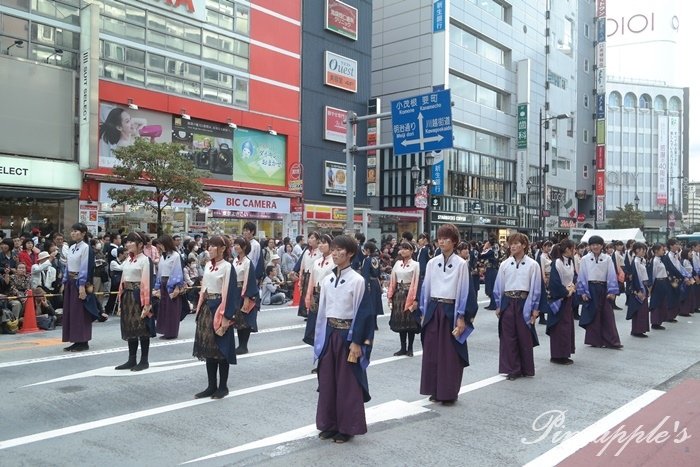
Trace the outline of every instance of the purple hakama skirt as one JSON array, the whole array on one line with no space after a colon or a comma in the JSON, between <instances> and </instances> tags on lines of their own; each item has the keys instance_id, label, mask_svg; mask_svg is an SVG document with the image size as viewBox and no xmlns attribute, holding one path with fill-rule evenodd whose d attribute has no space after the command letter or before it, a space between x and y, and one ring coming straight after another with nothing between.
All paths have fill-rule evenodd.
<instances>
[{"instance_id":1,"label":"purple hakama skirt","mask_svg":"<svg viewBox=\"0 0 700 467\"><path fill-rule=\"evenodd\" d=\"M336 431L348 435L359 435L367 432L363 391L361 386L352 370L351 365L358 365L354 363L347 363L349 344L343 337L342 331L332 330L327 339L325 351L318 361L318 389L319 395L316 418L316 427L321 431Z\"/></svg>"},{"instance_id":2,"label":"purple hakama skirt","mask_svg":"<svg viewBox=\"0 0 700 467\"><path fill-rule=\"evenodd\" d=\"M93 317L84 308L84 303L79 297L79 288L76 280L70 279L64 284L64 310L62 318L62 342L82 343L90 341L92 337L92 325Z\"/></svg>"},{"instance_id":3,"label":"purple hakama skirt","mask_svg":"<svg viewBox=\"0 0 700 467\"><path fill-rule=\"evenodd\" d=\"M551 358L568 358L575 353L575 325L573 317L573 297L568 297L563 299L560 309L558 313L559 321L549 332L550 340L550 350Z\"/></svg>"},{"instance_id":4,"label":"purple hakama skirt","mask_svg":"<svg viewBox=\"0 0 700 467\"><path fill-rule=\"evenodd\" d=\"M422 328L422 345L423 349L421 375L420 394L432 396L439 401L452 401L457 400L461 384L465 363L460 356L453 343L454 338L452 334L455 325L443 312L444 303L438 303L434 311L432 319Z\"/></svg>"},{"instance_id":5,"label":"purple hakama skirt","mask_svg":"<svg viewBox=\"0 0 700 467\"><path fill-rule=\"evenodd\" d=\"M156 323L156 332L162 334L166 338L176 338L179 332L181 309L182 311L182 295L178 295L174 300L170 298L167 288L167 284L161 284L160 291L160 301Z\"/></svg>"},{"instance_id":6,"label":"purple hakama skirt","mask_svg":"<svg viewBox=\"0 0 700 467\"><path fill-rule=\"evenodd\" d=\"M597 308L594 314L592 322L586 326L586 330L584 343L596 347L617 347L621 344L618 332L616 326L615 317L611 301L607 299L607 290L605 285L591 284L590 287L591 294L598 294L596 302Z\"/></svg>"},{"instance_id":7,"label":"purple hakama skirt","mask_svg":"<svg viewBox=\"0 0 700 467\"><path fill-rule=\"evenodd\" d=\"M535 376L533 348L533 337L528 325L524 322L522 311L526 300L511 298L507 306L501 313L499 328L500 333L499 358L499 373L518 376ZM562 325L561 321L558 326Z\"/></svg>"},{"instance_id":8,"label":"purple hakama skirt","mask_svg":"<svg viewBox=\"0 0 700 467\"><path fill-rule=\"evenodd\" d=\"M645 299L640 305L638 309L632 318L631 331L632 334L641 334L649 332L650 328L649 321L649 310L648 301ZM629 298L630 301L638 299L634 297L634 293L632 293Z\"/></svg>"}]
</instances>

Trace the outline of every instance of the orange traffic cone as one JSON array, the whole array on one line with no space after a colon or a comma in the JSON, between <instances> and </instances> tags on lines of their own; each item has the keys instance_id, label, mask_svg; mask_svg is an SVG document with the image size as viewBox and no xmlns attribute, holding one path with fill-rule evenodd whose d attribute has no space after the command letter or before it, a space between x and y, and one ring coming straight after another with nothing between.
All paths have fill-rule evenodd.
<instances>
[{"instance_id":1,"label":"orange traffic cone","mask_svg":"<svg viewBox=\"0 0 700 467\"><path fill-rule=\"evenodd\" d=\"M23 318L23 325L19 333L30 333L42 331L37 326L35 307L35 302L33 294L31 289L28 289L27 292Z\"/></svg>"},{"instance_id":2,"label":"orange traffic cone","mask_svg":"<svg viewBox=\"0 0 700 467\"><path fill-rule=\"evenodd\" d=\"M292 305L295 306L299 306L301 297L301 279L294 284L293 296L293 300Z\"/></svg>"}]
</instances>

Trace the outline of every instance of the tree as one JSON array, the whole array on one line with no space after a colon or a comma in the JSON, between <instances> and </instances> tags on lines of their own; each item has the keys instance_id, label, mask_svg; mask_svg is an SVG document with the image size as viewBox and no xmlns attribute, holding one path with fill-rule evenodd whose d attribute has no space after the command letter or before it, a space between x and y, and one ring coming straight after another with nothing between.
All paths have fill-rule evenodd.
<instances>
[{"instance_id":1,"label":"tree","mask_svg":"<svg viewBox=\"0 0 700 467\"><path fill-rule=\"evenodd\" d=\"M198 180L202 173L196 170L192 161L181 154L182 146L174 143L153 143L138 138L133 145L119 148L114 152L118 162L113 169L114 175L133 186L127 189L109 189L108 194L114 202L113 206L121 204L142 205L151 209L157 214L157 229L159 237L163 233L162 220L162 211L176 201L188 204L194 208L211 204L211 197L204 192L202 183Z\"/></svg>"},{"instance_id":2,"label":"tree","mask_svg":"<svg viewBox=\"0 0 700 467\"><path fill-rule=\"evenodd\" d=\"M644 224L644 214L633 205L629 203L624 206L624 208L618 207L614 215L608 224L610 228L616 229L631 228L643 228Z\"/></svg>"}]
</instances>

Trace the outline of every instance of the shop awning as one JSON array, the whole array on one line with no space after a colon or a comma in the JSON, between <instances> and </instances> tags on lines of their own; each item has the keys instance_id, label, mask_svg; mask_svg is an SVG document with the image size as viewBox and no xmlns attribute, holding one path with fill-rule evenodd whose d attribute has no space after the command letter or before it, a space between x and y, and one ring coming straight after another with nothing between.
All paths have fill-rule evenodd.
<instances>
[{"instance_id":1,"label":"shop awning","mask_svg":"<svg viewBox=\"0 0 700 467\"><path fill-rule=\"evenodd\" d=\"M21 199L26 198L42 199L63 200L78 198L79 194L79 191L62 190L47 188L41 188L31 187L33 188L20 187L0 186L0 198L6 199L11 198Z\"/></svg>"}]
</instances>

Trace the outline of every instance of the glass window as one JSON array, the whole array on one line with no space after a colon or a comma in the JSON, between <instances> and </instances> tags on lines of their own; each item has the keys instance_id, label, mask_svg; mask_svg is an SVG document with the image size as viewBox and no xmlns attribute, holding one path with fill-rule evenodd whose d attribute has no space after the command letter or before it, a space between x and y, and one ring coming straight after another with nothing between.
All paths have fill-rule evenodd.
<instances>
[{"instance_id":1,"label":"glass window","mask_svg":"<svg viewBox=\"0 0 700 467\"><path fill-rule=\"evenodd\" d=\"M248 95L248 81L244 79L240 78L236 78L235 83L235 104L243 107L247 107L249 102Z\"/></svg>"},{"instance_id":2,"label":"glass window","mask_svg":"<svg viewBox=\"0 0 700 467\"><path fill-rule=\"evenodd\" d=\"M250 32L249 8L241 5L236 5L236 15L234 31L237 33L248 36Z\"/></svg>"},{"instance_id":3,"label":"glass window","mask_svg":"<svg viewBox=\"0 0 700 467\"><path fill-rule=\"evenodd\" d=\"M639 101L639 108L650 109L651 107L651 100L650 96L644 94L640 96Z\"/></svg>"},{"instance_id":4,"label":"glass window","mask_svg":"<svg viewBox=\"0 0 700 467\"><path fill-rule=\"evenodd\" d=\"M659 95L655 97L654 102L654 109L658 111L664 111L666 108L666 100L664 96Z\"/></svg>"},{"instance_id":5,"label":"glass window","mask_svg":"<svg viewBox=\"0 0 700 467\"><path fill-rule=\"evenodd\" d=\"M583 94L583 104L585 108L589 108L589 96L587 94Z\"/></svg>"},{"instance_id":6,"label":"glass window","mask_svg":"<svg viewBox=\"0 0 700 467\"><path fill-rule=\"evenodd\" d=\"M27 11L29 10L29 6L30 4L29 0L0 0L0 4L3 5L20 10Z\"/></svg>"},{"instance_id":7,"label":"glass window","mask_svg":"<svg viewBox=\"0 0 700 467\"><path fill-rule=\"evenodd\" d=\"M621 103L621 95L617 92L612 92L609 97L609 106L612 107L620 107Z\"/></svg>"},{"instance_id":8,"label":"glass window","mask_svg":"<svg viewBox=\"0 0 700 467\"><path fill-rule=\"evenodd\" d=\"M160 74L149 72L147 74L147 81L146 85L150 88L159 89L164 91L166 90L165 83L166 79L164 75Z\"/></svg>"},{"instance_id":9,"label":"glass window","mask_svg":"<svg viewBox=\"0 0 700 467\"><path fill-rule=\"evenodd\" d=\"M126 49L126 54L125 63L141 67L145 67L145 52L131 48Z\"/></svg>"},{"instance_id":10,"label":"glass window","mask_svg":"<svg viewBox=\"0 0 700 467\"><path fill-rule=\"evenodd\" d=\"M103 62L103 75L105 78L122 81L124 77L124 68L123 66L108 62Z\"/></svg>"},{"instance_id":11,"label":"glass window","mask_svg":"<svg viewBox=\"0 0 700 467\"><path fill-rule=\"evenodd\" d=\"M589 61L588 59L584 59L584 70L587 74L590 70L590 66Z\"/></svg>"},{"instance_id":12,"label":"glass window","mask_svg":"<svg viewBox=\"0 0 700 467\"><path fill-rule=\"evenodd\" d=\"M148 69L161 72L165 72L165 58L166 57L150 53L148 55Z\"/></svg>"},{"instance_id":13,"label":"glass window","mask_svg":"<svg viewBox=\"0 0 700 467\"><path fill-rule=\"evenodd\" d=\"M674 96L669 101L669 110L677 112L681 110L681 104L680 99Z\"/></svg>"},{"instance_id":14,"label":"glass window","mask_svg":"<svg viewBox=\"0 0 700 467\"><path fill-rule=\"evenodd\" d=\"M624 102L624 107L627 108L635 108L636 103L636 99L634 95L635 94L629 93L625 95Z\"/></svg>"},{"instance_id":15,"label":"glass window","mask_svg":"<svg viewBox=\"0 0 700 467\"><path fill-rule=\"evenodd\" d=\"M3 15L1 19L2 19L2 31L3 35L7 35L16 38L28 40L28 32L29 26L27 20L22 19L7 15Z\"/></svg>"},{"instance_id":16,"label":"glass window","mask_svg":"<svg viewBox=\"0 0 700 467\"><path fill-rule=\"evenodd\" d=\"M53 18L58 21L77 25L80 23L79 18L79 9L77 5L78 2L73 2L65 0L54 0L50 1L42 0L32 0L31 5L31 9L37 14Z\"/></svg>"},{"instance_id":17,"label":"glass window","mask_svg":"<svg viewBox=\"0 0 700 467\"><path fill-rule=\"evenodd\" d=\"M183 95L190 96L199 98L201 93L200 87L200 83L198 82L186 81L186 79L183 83Z\"/></svg>"},{"instance_id":18,"label":"glass window","mask_svg":"<svg viewBox=\"0 0 700 467\"><path fill-rule=\"evenodd\" d=\"M146 84L145 83L145 73L143 69L131 67L125 67L125 77L124 82L142 85Z\"/></svg>"},{"instance_id":19,"label":"glass window","mask_svg":"<svg viewBox=\"0 0 700 467\"><path fill-rule=\"evenodd\" d=\"M481 175L485 177L495 177L495 163L494 159L488 156L481 155ZM480 139L477 137L477 141Z\"/></svg>"}]
</instances>

